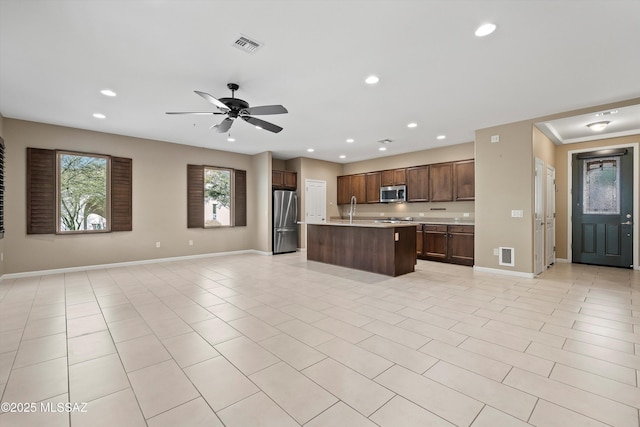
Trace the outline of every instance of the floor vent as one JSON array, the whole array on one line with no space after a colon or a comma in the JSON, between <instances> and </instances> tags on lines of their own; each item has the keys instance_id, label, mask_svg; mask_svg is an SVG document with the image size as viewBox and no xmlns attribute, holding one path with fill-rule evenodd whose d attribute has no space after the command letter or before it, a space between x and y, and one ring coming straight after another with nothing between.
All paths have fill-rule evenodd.
<instances>
[{"instance_id":1,"label":"floor vent","mask_svg":"<svg viewBox=\"0 0 640 427\"><path fill-rule=\"evenodd\" d=\"M240 36L234 41L233 46L239 49L248 53L255 53L262 45L261 43L254 40L252 40L245 36Z\"/></svg>"},{"instance_id":2,"label":"floor vent","mask_svg":"<svg viewBox=\"0 0 640 427\"><path fill-rule=\"evenodd\" d=\"M508 247L499 247L499 265L510 266L515 266L514 257L514 248Z\"/></svg>"}]
</instances>

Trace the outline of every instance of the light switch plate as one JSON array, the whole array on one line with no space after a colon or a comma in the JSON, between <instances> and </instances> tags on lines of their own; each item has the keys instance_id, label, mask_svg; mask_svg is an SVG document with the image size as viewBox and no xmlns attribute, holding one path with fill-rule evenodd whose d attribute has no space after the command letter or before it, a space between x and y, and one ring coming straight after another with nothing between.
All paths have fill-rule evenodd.
<instances>
[{"instance_id":1,"label":"light switch plate","mask_svg":"<svg viewBox=\"0 0 640 427\"><path fill-rule=\"evenodd\" d=\"M498 135L492 135L491 138L491 143L495 143L499 142L500 136Z\"/></svg>"},{"instance_id":2,"label":"light switch plate","mask_svg":"<svg viewBox=\"0 0 640 427\"><path fill-rule=\"evenodd\" d=\"M523 216L523 210L512 210L511 213L511 217L516 218L522 218Z\"/></svg>"}]
</instances>

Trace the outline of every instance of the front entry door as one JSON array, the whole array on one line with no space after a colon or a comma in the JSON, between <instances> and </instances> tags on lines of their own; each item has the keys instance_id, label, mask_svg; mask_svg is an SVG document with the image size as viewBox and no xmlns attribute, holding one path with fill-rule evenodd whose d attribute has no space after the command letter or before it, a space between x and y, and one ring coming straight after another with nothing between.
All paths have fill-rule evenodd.
<instances>
[{"instance_id":1,"label":"front entry door","mask_svg":"<svg viewBox=\"0 0 640 427\"><path fill-rule=\"evenodd\" d=\"M572 262L580 263L631 268L633 257L633 148L574 154L572 160L572 200L573 204L572 215Z\"/></svg>"}]
</instances>

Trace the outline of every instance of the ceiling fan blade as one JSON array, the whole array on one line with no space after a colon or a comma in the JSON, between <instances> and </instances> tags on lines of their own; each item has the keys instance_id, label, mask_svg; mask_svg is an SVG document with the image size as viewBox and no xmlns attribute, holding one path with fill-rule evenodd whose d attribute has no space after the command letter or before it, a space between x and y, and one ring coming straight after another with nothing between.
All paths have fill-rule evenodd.
<instances>
[{"instance_id":1,"label":"ceiling fan blade","mask_svg":"<svg viewBox=\"0 0 640 427\"><path fill-rule=\"evenodd\" d=\"M216 129L218 133L224 133L228 131L233 123L233 119L229 118L225 118L220 124L214 126Z\"/></svg>"},{"instance_id":2,"label":"ceiling fan blade","mask_svg":"<svg viewBox=\"0 0 640 427\"><path fill-rule=\"evenodd\" d=\"M245 112L250 115L268 115L281 114L288 113L288 110L284 106L280 105L268 105L264 106L260 106L247 108L243 110Z\"/></svg>"},{"instance_id":3,"label":"ceiling fan blade","mask_svg":"<svg viewBox=\"0 0 640 427\"><path fill-rule=\"evenodd\" d=\"M207 93L199 91L194 91L195 93L199 95L206 100L211 103L224 112L230 111L229 110L229 108L223 103L211 95Z\"/></svg>"},{"instance_id":4,"label":"ceiling fan blade","mask_svg":"<svg viewBox=\"0 0 640 427\"><path fill-rule=\"evenodd\" d=\"M219 115L224 114L226 113L218 112L166 112L166 114L179 115Z\"/></svg>"},{"instance_id":5,"label":"ceiling fan blade","mask_svg":"<svg viewBox=\"0 0 640 427\"><path fill-rule=\"evenodd\" d=\"M243 120L244 120L256 126L274 133L277 133L283 130L283 128L274 124L267 122L266 121L249 116L241 116Z\"/></svg>"}]
</instances>

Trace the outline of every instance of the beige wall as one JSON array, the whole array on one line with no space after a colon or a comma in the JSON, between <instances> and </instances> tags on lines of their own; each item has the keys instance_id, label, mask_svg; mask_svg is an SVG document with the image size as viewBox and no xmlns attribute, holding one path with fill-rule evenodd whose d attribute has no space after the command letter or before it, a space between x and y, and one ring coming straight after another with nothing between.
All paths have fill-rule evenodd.
<instances>
[{"instance_id":1,"label":"beige wall","mask_svg":"<svg viewBox=\"0 0 640 427\"><path fill-rule=\"evenodd\" d=\"M342 174L342 165L337 163L330 162L306 158L297 158L286 161L286 170L296 171L298 181L297 185L299 221L305 222L304 216L305 208L305 180L309 179L314 180L326 181L326 209L327 219L333 216L338 216L339 214L336 203L337 199L337 176ZM306 248L306 225L300 225L299 229L298 238L300 248Z\"/></svg>"},{"instance_id":2,"label":"beige wall","mask_svg":"<svg viewBox=\"0 0 640 427\"><path fill-rule=\"evenodd\" d=\"M343 170L343 175L351 174L414 166L459 160L472 159L475 157L474 150L474 142L467 143L444 147L429 149L370 160L356 162L345 164Z\"/></svg>"},{"instance_id":3,"label":"beige wall","mask_svg":"<svg viewBox=\"0 0 640 427\"><path fill-rule=\"evenodd\" d=\"M526 121L483 129L476 131L476 155L475 250L475 266L486 268L509 270L529 273L533 271L532 243L533 165L532 122ZM515 267L500 266L494 252L500 246L514 248ZM511 210L521 210L525 213L522 218L512 218ZM492 135L499 135L499 142L491 143Z\"/></svg>"},{"instance_id":4,"label":"beige wall","mask_svg":"<svg viewBox=\"0 0 640 427\"><path fill-rule=\"evenodd\" d=\"M543 184L542 189L543 194L542 199L544 204L543 208L546 216L547 208L547 167L551 167L555 169L556 162L555 157L556 147L554 143L536 127L534 125L532 138L534 158L538 158L544 162L544 174L542 180ZM546 243L544 246L544 256L545 262L548 257ZM547 228L544 226L544 242L547 242ZM535 251L535 241L533 250ZM553 196L555 199L555 192Z\"/></svg>"},{"instance_id":5,"label":"beige wall","mask_svg":"<svg viewBox=\"0 0 640 427\"><path fill-rule=\"evenodd\" d=\"M5 251L5 238L0 239L0 279L4 273L5 267L4 257L6 256ZM0 137L4 138L4 117L0 114ZM5 157L5 168L6 168L7 160ZM5 218L5 229L6 227L6 216ZM6 205L6 196L5 198L5 207ZM5 171L5 177L6 175L6 170ZM6 213L6 206L5 211Z\"/></svg>"},{"instance_id":6,"label":"beige wall","mask_svg":"<svg viewBox=\"0 0 640 427\"><path fill-rule=\"evenodd\" d=\"M559 171L565 161L557 150L551 155L549 145L540 139L534 144L534 124L557 119L591 113L633 105L640 103L640 97L623 101L580 109L489 128L476 131L476 185L475 222L476 226L475 245L475 266L491 268L530 274L533 272L533 230L532 213L534 190L533 192L534 148L536 153L554 159L556 166L556 180L558 191L556 199L556 254L559 259L566 255L566 195L560 193L561 187ZM493 255L493 249L501 246L515 247L515 267L498 266L498 257ZM510 218L511 209L524 209L524 218ZM500 135L500 143L491 144L490 139L491 135ZM560 217L561 209L565 209L563 221Z\"/></svg>"},{"instance_id":7,"label":"beige wall","mask_svg":"<svg viewBox=\"0 0 640 427\"><path fill-rule=\"evenodd\" d=\"M533 156L539 158L545 162L545 166L548 165L554 168L556 163L555 157L556 153L556 145L545 135L536 127L534 125L533 130L532 140L533 146Z\"/></svg>"},{"instance_id":8,"label":"beige wall","mask_svg":"<svg viewBox=\"0 0 640 427\"><path fill-rule=\"evenodd\" d=\"M272 159L272 166L273 170L286 170L285 161L286 160L278 159Z\"/></svg>"},{"instance_id":9,"label":"beige wall","mask_svg":"<svg viewBox=\"0 0 640 427\"><path fill-rule=\"evenodd\" d=\"M252 249L266 250L264 225L259 225L265 210L265 199L270 200L270 191L258 198L257 193L270 185L270 153L251 156L188 146L9 119L5 119L3 129L7 150L6 175L6 229L4 246L11 249L5 255L4 274L131 261ZM133 158L133 231L91 235L26 235L26 185L25 172L27 147L73 150ZM247 193L248 227L212 229L186 229L186 167L188 163L230 167L247 170ZM161 242L161 248L154 247L157 241ZM188 245L188 240L193 240L193 246ZM266 183L257 188L259 182Z\"/></svg>"},{"instance_id":10,"label":"beige wall","mask_svg":"<svg viewBox=\"0 0 640 427\"><path fill-rule=\"evenodd\" d=\"M640 143L640 135L635 135L616 138L605 139L581 143L561 145L556 147L556 157L557 161L556 172L556 185L557 189L556 198L556 257L563 259L567 259L568 255L568 211L568 191L571 179L568 175L568 167L569 151L589 149L595 149L615 145L629 145L635 143Z\"/></svg>"},{"instance_id":11,"label":"beige wall","mask_svg":"<svg viewBox=\"0 0 640 427\"><path fill-rule=\"evenodd\" d=\"M255 236L254 249L266 252L272 252L272 229L271 225L272 221L272 161L271 152L265 152L252 157L252 176L254 180L253 186L256 188L255 197L255 207L248 202L247 207L248 220L253 219L251 223L255 225Z\"/></svg>"}]
</instances>

